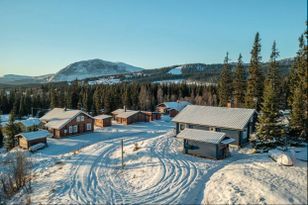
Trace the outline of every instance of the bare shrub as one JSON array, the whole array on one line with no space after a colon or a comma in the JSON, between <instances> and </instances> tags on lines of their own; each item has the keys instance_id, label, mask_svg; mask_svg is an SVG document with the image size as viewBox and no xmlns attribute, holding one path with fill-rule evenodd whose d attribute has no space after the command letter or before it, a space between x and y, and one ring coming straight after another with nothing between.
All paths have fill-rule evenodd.
<instances>
[{"instance_id":1,"label":"bare shrub","mask_svg":"<svg viewBox=\"0 0 308 205\"><path fill-rule=\"evenodd\" d=\"M0 177L0 190L1 194L8 198L12 197L13 195L21 189L24 189L26 193L30 193L31 191L31 182L32 178L31 176L32 164L30 159L26 156L24 152L18 151L15 152L8 156L8 161L7 168L2 174Z\"/></svg>"}]
</instances>

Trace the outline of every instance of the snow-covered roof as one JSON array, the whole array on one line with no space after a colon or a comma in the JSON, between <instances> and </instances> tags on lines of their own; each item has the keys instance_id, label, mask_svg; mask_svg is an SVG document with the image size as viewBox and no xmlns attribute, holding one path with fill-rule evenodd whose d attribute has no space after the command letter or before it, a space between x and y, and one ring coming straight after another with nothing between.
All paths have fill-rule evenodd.
<instances>
[{"instance_id":1,"label":"snow-covered roof","mask_svg":"<svg viewBox=\"0 0 308 205\"><path fill-rule=\"evenodd\" d=\"M101 115L96 116L93 118L98 119L105 119L112 118L112 116L103 114Z\"/></svg>"},{"instance_id":2,"label":"snow-covered roof","mask_svg":"<svg viewBox=\"0 0 308 205\"><path fill-rule=\"evenodd\" d=\"M117 115L116 117L123 118L127 118L140 112L141 111L125 111L127 112L123 112Z\"/></svg>"},{"instance_id":3,"label":"snow-covered roof","mask_svg":"<svg viewBox=\"0 0 308 205\"><path fill-rule=\"evenodd\" d=\"M29 141L37 139L45 138L49 136L51 134L46 130L41 130L37 131L29 132L24 132L17 135L16 136L16 137L21 136L28 140Z\"/></svg>"},{"instance_id":4,"label":"snow-covered roof","mask_svg":"<svg viewBox=\"0 0 308 205\"><path fill-rule=\"evenodd\" d=\"M39 125L41 122L39 118L27 118L29 119L21 120L15 120L15 123L20 123L24 125L26 127L30 127L34 125ZM7 126L8 122L6 121L7 122L2 122L1 125L2 126L4 127Z\"/></svg>"},{"instance_id":5,"label":"snow-covered roof","mask_svg":"<svg viewBox=\"0 0 308 205\"><path fill-rule=\"evenodd\" d=\"M35 125L39 125L41 122L39 118L27 118L29 119L18 121L21 123L26 127L30 127Z\"/></svg>"},{"instance_id":6,"label":"snow-covered roof","mask_svg":"<svg viewBox=\"0 0 308 205\"><path fill-rule=\"evenodd\" d=\"M125 111L124 109L119 109L115 110L112 112L111 113L115 115L117 115ZM131 110L125 110L128 111L133 111Z\"/></svg>"},{"instance_id":7,"label":"snow-covered roof","mask_svg":"<svg viewBox=\"0 0 308 205\"><path fill-rule=\"evenodd\" d=\"M177 135L177 138L186 139L190 140L203 142L215 144L219 144L225 137L225 133L221 132L207 131L203 130L193 129L186 128Z\"/></svg>"},{"instance_id":8,"label":"snow-covered roof","mask_svg":"<svg viewBox=\"0 0 308 205\"><path fill-rule=\"evenodd\" d=\"M168 109L174 109L178 111L180 111L186 107L187 105L191 105L192 104L186 101L178 101L176 102L165 102L158 105L158 106L162 106L163 105Z\"/></svg>"},{"instance_id":9,"label":"snow-covered roof","mask_svg":"<svg viewBox=\"0 0 308 205\"><path fill-rule=\"evenodd\" d=\"M75 110L59 108L55 108L53 109L40 118L40 120L49 122L44 125L47 127L56 129L60 129L73 119L78 115L81 113L82 113L92 118L94 118L93 117L86 113L80 110Z\"/></svg>"},{"instance_id":10,"label":"snow-covered roof","mask_svg":"<svg viewBox=\"0 0 308 205\"><path fill-rule=\"evenodd\" d=\"M193 124L210 126L214 127L227 128L239 130L242 130L251 118L255 112L255 109L235 108L220 107L204 106L192 105L188 105L171 121L175 122Z\"/></svg>"}]
</instances>

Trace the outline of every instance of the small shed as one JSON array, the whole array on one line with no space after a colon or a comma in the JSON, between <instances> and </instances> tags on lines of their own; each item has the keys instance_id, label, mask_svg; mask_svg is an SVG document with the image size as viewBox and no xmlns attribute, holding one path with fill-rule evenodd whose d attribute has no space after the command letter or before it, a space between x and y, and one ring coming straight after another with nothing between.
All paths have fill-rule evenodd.
<instances>
[{"instance_id":1,"label":"small shed","mask_svg":"<svg viewBox=\"0 0 308 205\"><path fill-rule=\"evenodd\" d=\"M112 117L111 115L107 115L103 114L104 115L99 115L94 117L95 121L95 126L100 127L104 127L111 126L112 124Z\"/></svg>"},{"instance_id":2,"label":"small shed","mask_svg":"<svg viewBox=\"0 0 308 205\"><path fill-rule=\"evenodd\" d=\"M117 115L116 116L116 120L118 123L126 125L138 122L145 122L146 120L146 115L143 113L139 111L125 111L127 112L123 112Z\"/></svg>"},{"instance_id":3,"label":"small shed","mask_svg":"<svg viewBox=\"0 0 308 205\"><path fill-rule=\"evenodd\" d=\"M46 130L40 130L38 131L28 132L24 132L19 134L15 136L18 140L18 144L21 148L25 149L29 149L32 146L39 143L43 143L47 144L47 137L51 134Z\"/></svg>"},{"instance_id":4,"label":"small shed","mask_svg":"<svg viewBox=\"0 0 308 205\"><path fill-rule=\"evenodd\" d=\"M229 150L229 144L233 142L235 140L226 136L225 133L219 132L208 131L195 129L191 129L187 128L177 135L177 137L182 139L184 140L183 145L183 150L185 154L189 154L213 159L223 159L229 156L230 155Z\"/></svg>"},{"instance_id":5,"label":"small shed","mask_svg":"<svg viewBox=\"0 0 308 205\"><path fill-rule=\"evenodd\" d=\"M160 104L156 106L156 110L160 113L164 114L168 114L170 117L174 117L175 116L188 105L192 104L186 101L177 101L175 102L165 102Z\"/></svg>"},{"instance_id":6,"label":"small shed","mask_svg":"<svg viewBox=\"0 0 308 205\"><path fill-rule=\"evenodd\" d=\"M146 120L147 122L155 120L160 120L161 118L161 113L157 112L143 111L141 112L144 113L146 116Z\"/></svg>"}]
</instances>

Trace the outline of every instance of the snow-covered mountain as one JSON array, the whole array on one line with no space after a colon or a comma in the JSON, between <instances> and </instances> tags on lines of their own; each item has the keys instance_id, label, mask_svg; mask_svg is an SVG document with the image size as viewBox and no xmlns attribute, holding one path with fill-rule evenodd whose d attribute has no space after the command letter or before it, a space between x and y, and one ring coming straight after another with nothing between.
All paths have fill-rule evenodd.
<instances>
[{"instance_id":1,"label":"snow-covered mountain","mask_svg":"<svg viewBox=\"0 0 308 205\"><path fill-rule=\"evenodd\" d=\"M73 63L67 66L59 71L55 74L50 74L38 76L32 76L9 74L5 75L2 77L0 77L0 84L20 84L43 83L52 82L67 81L72 81L76 79L83 79L96 77L108 75L121 74L136 72L143 70L143 68L138 67L127 64L120 62L112 62L106 61L99 59L92 59L90 60L86 60Z\"/></svg>"},{"instance_id":2,"label":"snow-covered mountain","mask_svg":"<svg viewBox=\"0 0 308 205\"><path fill-rule=\"evenodd\" d=\"M76 62L69 65L58 72L49 80L49 82L66 81L72 81L76 79L83 79L95 77L100 76L116 74L121 74L126 73L135 72L143 70L142 68L134 66L119 62L114 63L114 62L105 61L100 59L91 59L93 60L88 60Z\"/></svg>"},{"instance_id":3,"label":"snow-covered mountain","mask_svg":"<svg viewBox=\"0 0 308 205\"><path fill-rule=\"evenodd\" d=\"M0 83L3 84L26 84L41 83L48 82L50 79L55 74L49 74L38 76L32 76L20 75L12 74L8 74L1 77L0 78Z\"/></svg>"}]
</instances>

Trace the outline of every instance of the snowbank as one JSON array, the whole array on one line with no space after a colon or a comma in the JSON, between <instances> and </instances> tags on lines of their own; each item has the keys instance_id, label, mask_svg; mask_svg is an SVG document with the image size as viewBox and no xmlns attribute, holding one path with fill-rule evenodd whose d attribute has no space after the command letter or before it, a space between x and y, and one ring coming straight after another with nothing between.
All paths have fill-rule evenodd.
<instances>
[{"instance_id":1,"label":"snowbank","mask_svg":"<svg viewBox=\"0 0 308 205\"><path fill-rule=\"evenodd\" d=\"M206 204L265 204L303 204L307 203L307 167L305 163L301 162L296 162L296 166L281 166L272 160L265 154L256 154L258 155L253 155L247 159L239 160L226 166L214 174L206 185L204 201L202 202Z\"/></svg>"}]
</instances>

